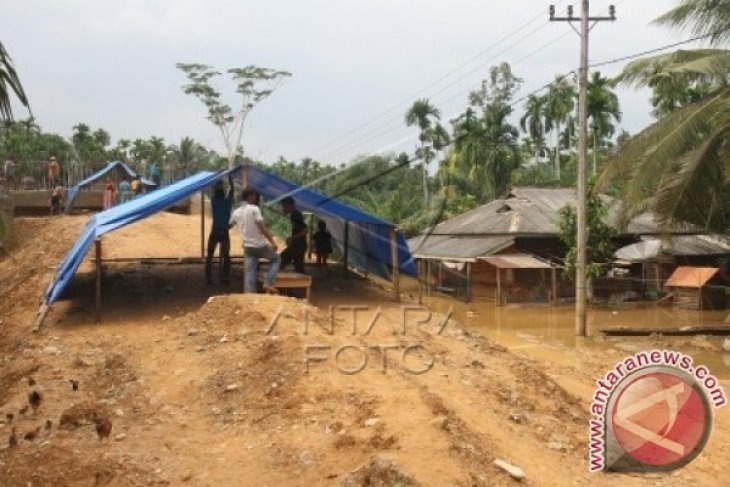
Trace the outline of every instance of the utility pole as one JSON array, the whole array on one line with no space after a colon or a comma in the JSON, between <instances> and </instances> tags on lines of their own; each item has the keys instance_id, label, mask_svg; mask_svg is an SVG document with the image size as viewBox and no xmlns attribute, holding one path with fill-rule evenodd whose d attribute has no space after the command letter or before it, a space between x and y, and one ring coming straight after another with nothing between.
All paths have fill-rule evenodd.
<instances>
[{"instance_id":1,"label":"utility pole","mask_svg":"<svg viewBox=\"0 0 730 487\"><path fill-rule=\"evenodd\" d=\"M581 42L580 53L579 84L579 128L577 190L577 257L575 281L576 285L576 326L575 330L577 336L586 336L587 326L587 239L588 234L587 221L587 138L588 134L587 117L588 66L589 62L589 34L593 27L600 21L616 21L615 7L611 4L608 16L591 17L589 13L589 0L582 0L582 9L580 18L574 17L572 6L568 6L566 17L556 17L554 4L550 6L549 13L551 22L567 22L578 33ZM578 31L573 24L574 20L581 23Z\"/></svg>"}]
</instances>

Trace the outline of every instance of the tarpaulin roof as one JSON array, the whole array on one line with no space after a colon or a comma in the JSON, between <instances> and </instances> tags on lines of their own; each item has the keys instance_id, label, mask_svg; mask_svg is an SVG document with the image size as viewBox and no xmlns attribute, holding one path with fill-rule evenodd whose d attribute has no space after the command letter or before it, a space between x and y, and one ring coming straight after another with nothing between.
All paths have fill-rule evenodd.
<instances>
[{"instance_id":1,"label":"tarpaulin roof","mask_svg":"<svg viewBox=\"0 0 730 487\"><path fill-rule=\"evenodd\" d=\"M501 269L549 269L555 267L549 263L527 254L504 254L485 257L479 259L485 261L494 266Z\"/></svg>"},{"instance_id":2,"label":"tarpaulin roof","mask_svg":"<svg viewBox=\"0 0 730 487\"><path fill-rule=\"evenodd\" d=\"M623 247L617 250L614 255L617 259L633 262L638 262L655 260L663 253L676 256L701 256L730 254L730 239L721 235L682 235L659 239L655 238L645 238L640 242Z\"/></svg>"},{"instance_id":3,"label":"tarpaulin roof","mask_svg":"<svg viewBox=\"0 0 730 487\"><path fill-rule=\"evenodd\" d=\"M394 227L393 224L340 201L289 181L254 166L247 166L248 185L256 189L262 196L276 201L288 196L292 196L300 210L309 211L316 214L327 223L328 230L332 233L335 245L342 249L344 240L344 221L348 221L348 263L366 272L372 272L384 277L388 275L387 267L391 266L391 232ZM411 256L405 237L398 232L397 240L399 269L403 272L412 276L417 276L417 268Z\"/></svg>"},{"instance_id":4,"label":"tarpaulin roof","mask_svg":"<svg viewBox=\"0 0 730 487\"><path fill-rule=\"evenodd\" d=\"M51 304L58 299L75 274L94 240L109 232L153 215L206 188L230 174L241 170L240 166L230 171L211 172L204 171L96 214L87 223L82 233L64 259L45 295L46 304ZM356 246L365 257L359 258L367 264L372 261L382 266L391 266L390 233L393 228L392 224L352 207L268 173L258 168L248 167L249 186L256 188L263 196L275 199L290 194L294 197L299 207L324 216L333 223L344 220L354 222L349 230L350 244ZM400 270L411 275L416 275L416 269L403 236L399 234L398 242ZM351 264L358 265L358 256L353 254ZM370 268L371 272L379 270Z\"/></svg>"},{"instance_id":5,"label":"tarpaulin roof","mask_svg":"<svg viewBox=\"0 0 730 487\"><path fill-rule=\"evenodd\" d=\"M64 212L68 213L73 209L73 205L79 193L80 189L88 186L103 178L114 170L117 169L126 173L128 177L132 178L138 175L132 169L121 161L113 161L108 163L106 167L84 179L71 188L69 190L67 203ZM156 183L145 178L141 178L142 184L149 188L156 187Z\"/></svg>"},{"instance_id":6,"label":"tarpaulin roof","mask_svg":"<svg viewBox=\"0 0 730 487\"><path fill-rule=\"evenodd\" d=\"M699 288L703 286L719 272L719 268L703 267L699 267L679 266L673 273L666 282L664 286L671 287L680 287Z\"/></svg>"}]
</instances>

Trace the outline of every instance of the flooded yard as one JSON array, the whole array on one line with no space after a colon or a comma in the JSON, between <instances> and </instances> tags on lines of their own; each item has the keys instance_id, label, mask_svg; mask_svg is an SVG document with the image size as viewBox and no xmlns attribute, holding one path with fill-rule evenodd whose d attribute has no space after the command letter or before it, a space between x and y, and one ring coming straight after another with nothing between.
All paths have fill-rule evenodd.
<instances>
[{"instance_id":1,"label":"flooded yard","mask_svg":"<svg viewBox=\"0 0 730 487\"><path fill-rule=\"evenodd\" d=\"M728 311L703 311L682 309L645 303L616 309L600 308L590 308L588 316L588 338L576 337L573 305L564 305L557 307L495 307L492 301L477 301L468 304L443 295L424 296L424 304L434 311L445 313L451 309L454 317L474 331L513 350L520 350L532 358L552 361L566 365L577 366L574 355L561 353L565 349L574 347L603 349L612 348L632 353L637 351L658 348L671 348L691 354L697 363L706 364L719 378L730 378L730 354L722 351L723 337L604 337L600 330L622 327L646 327L655 328L659 334L662 328L722 324L728 315Z\"/></svg>"}]
</instances>

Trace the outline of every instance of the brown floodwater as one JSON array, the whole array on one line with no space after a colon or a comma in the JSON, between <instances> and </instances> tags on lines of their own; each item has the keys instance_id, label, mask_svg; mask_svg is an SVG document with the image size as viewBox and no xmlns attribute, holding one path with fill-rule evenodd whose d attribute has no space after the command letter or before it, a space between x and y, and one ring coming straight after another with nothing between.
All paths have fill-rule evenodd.
<instances>
[{"instance_id":1,"label":"brown floodwater","mask_svg":"<svg viewBox=\"0 0 730 487\"><path fill-rule=\"evenodd\" d=\"M663 327L671 327L722 324L729 311L708 311L688 310L650 304L640 304L614 309L588 309L588 338L575 336L575 321L574 308L571 304L554 307L495 307L493 302L479 301L467 304L447 296L439 295L424 296L423 303L434 311L445 313L451 310L453 317L464 324L471 330L514 350L519 350L534 358L575 366L577 358L574 354L560 353L569 348L614 348L632 354L638 351L656 348L657 337L605 337L599 332L603 329L630 326L656 328L658 332ZM682 351L693 356L695 363L707 365L717 378L730 379L730 353L721 352L724 337L709 337L696 340L692 337L661 337L661 346ZM701 347L695 346L692 341L701 342ZM715 348L721 351L707 350L703 348Z\"/></svg>"}]
</instances>

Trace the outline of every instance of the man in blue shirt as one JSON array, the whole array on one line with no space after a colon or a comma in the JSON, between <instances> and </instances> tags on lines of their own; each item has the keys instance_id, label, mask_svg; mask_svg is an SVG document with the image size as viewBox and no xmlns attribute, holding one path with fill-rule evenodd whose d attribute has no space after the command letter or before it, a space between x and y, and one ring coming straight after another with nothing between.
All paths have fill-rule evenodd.
<instances>
[{"instance_id":1,"label":"man in blue shirt","mask_svg":"<svg viewBox=\"0 0 730 487\"><path fill-rule=\"evenodd\" d=\"M212 285L212 262L215 252L216 246L220 244L220 251L223 261L223 266L221 270L221 281L227 286L230 282L230 249L229 224L233 203L233 194L234 186L231 178L229 175L229 188L226 195L222 180L215 184L211 201L211 206L213 223L209 236L207 250L207 255L205 268L206 282Z\"/></svg>"}]
</instances>

